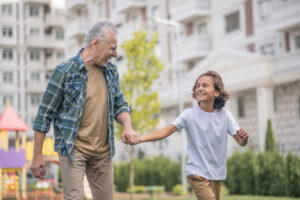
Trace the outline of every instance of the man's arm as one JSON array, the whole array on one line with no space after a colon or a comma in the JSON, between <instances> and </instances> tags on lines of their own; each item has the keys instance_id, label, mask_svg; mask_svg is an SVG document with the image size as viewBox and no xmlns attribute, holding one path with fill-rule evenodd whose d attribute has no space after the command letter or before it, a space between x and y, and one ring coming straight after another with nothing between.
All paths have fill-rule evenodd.
<instances>
[{"instance_id":1,"label":"man's arm","mask_svg":"<svg viewBox=\"0 0 300 200\"><path fill-rule=\"evenodd\" d=\"M133 130L131 122L131 117L129 113L127 112L121 112L117 117L118 122L123 126L123 132L121 136L122 142L127 143L125 144L132 143L138 143L139 138L137 133Z\"/></svg>"},{"instance_id":2,"label":"man's arm","mask_svg":"<svg viewBox=\"0 0 300 200\"><path fill-rule=\"evenodd\" d=\"M35 131L34 134L34 144L33 159L31 167L32 172L34 176L34 177L38 178L43 179L46 173L46 168L42 153L43 144L45 136L46 133Z\"/></svg>"}]
</instances>

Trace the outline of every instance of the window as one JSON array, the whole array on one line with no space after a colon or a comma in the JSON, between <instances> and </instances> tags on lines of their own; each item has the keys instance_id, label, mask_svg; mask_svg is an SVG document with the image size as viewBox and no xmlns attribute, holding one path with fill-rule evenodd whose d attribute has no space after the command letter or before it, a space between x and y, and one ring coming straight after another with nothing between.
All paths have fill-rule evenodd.
<instances>
[{"instance_id":1,"label":"window","mask_svg":"<svg viewBox=\"0 0 300 200\"><path fill-rule=\"evenodd\" d=\"M258 2L259 16L262 22L263 21L264 21L270 18L271 10L271 5L272 7L271 2L272 4L271 0L261 0L259 1Z\"/></svg>"},{"instance_id":2,"label":"window","mask_svg":"<svg viewBox=\"0 0 300 200\"><path fill-rule=\"evenodd\" d=\"M13 105L14 104L13 100L14 101L13 95L9 94L5 94L3 97L3 105L6 105L6 103L8 100L10 104Z\"/></svg>"},{"instance_id":3,"label":"window","mask_svg":"<svg viewBox=\"0 0 300 200\"><path fill-rule=\"evenodd\" d=\"M38 72L31 72L30 77L31 81L39 81L40 79L40 73Z\"/></svg>"},{"instance_id":4,"label":"window","mask_svg":"<svg viewBox=\"0 0 300 200\"><path fill-rule=\"evenodd\" d=\"M3 75L3 82L6 83L13 83L13 73L11 72L4 72Z\"/></svg>"},{"instance_id":5,"label":"window","mask_svg":"<svg viewBox=\"0 0 300 200\"><path fill-rule=\"evenodd\" d=\"M59 51L56 53L56 57L59 59L64 59L64 51Z\"/></svg>"},{"instance_id":6,"label":"window","mask_svg":"<svg viewBox=\"0 0 300 200\"><path fill-rule=\"evenodd\" d=\"M33 36L39 36L39 29L37 28L30 28L30 35Z\"/></svg>"},{"instance_id":7,"label":"window","mask_svg":"<svg viewBox=\"0 0 300 200\"><path fill-rule=\"evenodd\" d=\"M5 60L12 60L13 58L13 50L11 49L3 49L2 54L2 59Z\"/></svg>"},{"instance_id":8,"label":"window","mask_svg":"<svg viewBox=\"0 0 300 200\"><path fill-rule=\"evenodd\" d=\"M59 40L64 40L64 31L62 30L57 30L56 35L56 39Z\"/></svg>"},{"instance_id":9,"label":"window","mask_svg":"<svg viewBox=\"0 0 300 200\"><path fill-rule=\"evenodd\" d=\"M203 36L207 35L207 24L206 23L202 23L198 25L197 26L197 30L199 34L199 35Z\"/></svg>"},{"instance_id":10,"label":"window","mask_svg":"<svg viewBox=\"0 0 300 200\"><path fill-rule=\"evenodd\" d=\"M12 14L12 5L10 4L3 4L1 7L1 9L2 15L9 16L13 15Z\"/></svg>"},{"instance_id":11,"label":"window","mask_svg":"<svg viewBox=\"0 0 300 200\"><path fill-rule=\"evenodd\" d=\"M38 106L40 101L40 95L38 94L32 94L30 98L31 105L34 106Z\"/></svg>"},{"instance_id":12,"label":"window","mask_svg":"<svg viewBox=\"0 0 300 200\"><path fill-rule=\"evenodd\" d=\"M296 49L300 49L300 35L297 35L295 38L295 47Z\"/></svg>"},{"instance_id":13,"label":"window","mask_svg":"<svg viewBox=\"0 0 300 200\"><path fill-rule=\"evenodd\" d=\"M260 49L261 53L264 55L274 55L275 53L274 49L274 45L272 43L268 43L266 44L261 46Z\"/></svg>"},{"instance_id":14,"label":"window","mask_svg":"<svg viewBox=\"0 0 300 200\"><path fill-rule=\"evenodd\" d=\"M12 37L13 35L13 31L12 27L4 26L2 29L2 36L5 37Z\"/></svg>"},{"instance_id":15,"label":"window","mask_svg":"<svg viewBox=\"0 0 300 200\"><path fill-rule=\"evenodd\" d=\"M32 17L38 17L39 15L39 7L37 6L30 6L29 9L29 16Z\"/></svg>"},{"instance_id":16,"label":"window","mask_svg":"<svg viewBox=\"0 0 300 200\"><path fill-rule=\"evenodd\" d=\"M38 51L30 51L30 60L33 61L39 61L40 59L40 52Z\"/></svg>"},{"instance_id":17,"label":"window","mask_svg":"<svg viewBox=\"0 0 300 200\"><path fill-rule=\"evenodd\" d=\"M225 31L226 33L230 33L235 31L239 29L240 28L240 24L239 13L238 11L231 13L225 16Z\"/></svg>"},{"instance_id":18,"label":"window","mask_svg":"<svg viewBox=\"0 0 300 200\"><path fill-rule=\"evenodd\" d=\"M238 100L238 117L240 118L244 118L245 116L244 99L243 97L239 97Z\"/></svg>"}]
</instances>

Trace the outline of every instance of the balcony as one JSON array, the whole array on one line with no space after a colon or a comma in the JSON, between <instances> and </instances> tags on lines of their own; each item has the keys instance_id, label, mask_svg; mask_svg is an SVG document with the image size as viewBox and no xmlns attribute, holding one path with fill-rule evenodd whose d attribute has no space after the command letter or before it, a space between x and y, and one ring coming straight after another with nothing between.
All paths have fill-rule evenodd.
<instances>
[{"instance_id":1,"label":"balcony","mask_svg":"<svg viewBox=\"0 0 300 200\"><path fill-rule=\"evenodd\" d=\"M68 11L74 9L82 8L86 6L86 0L66 0L66 10Z\"/></svg>"},{"instance_id":2,"label":"balcony","mask_svg":"<svg viewBox=\"0 0 300 200\"><path fill-rule=\"evenodd\" d=\"M289 32L299 28L300 26L300 17L299 13L300 5L300 1L298 0L282 1L276 0L273 4L271 20L272 20L274 29L281 31L285 31Z\"/></svg>"},{"instance_id":3,"label":"balcony","mask_svg":"<svg viewBox=\"0 0 300 200\"><path fill-rule=\"evenodd\" d=\"M200 59L208 55L212 48L212 43L211 38L210 36L206 36L194 35L189 37L183 38L179 48L176 48L178 53L177 54L175 57L179 60L177 61L185 61L183 62L191 61L195 60Z\"/></svg>"},{"instance_id":4,"label":"balcony","mask_svg":"<svg viewBox=\"0 0 300 200\"><path fill-rule=\"evenodd\" d=\"M47 84L46 81L41 81L42 80L38 81L27 81L27 90L28 92L37 93L43 93L45 89Z\"/></svg>"},{"instance_id":5,"label":"balcony","mask_svg":"<svg viewBox=\"0 0 300 200\"><path fill-rule=\"evenodd\" d=\"M138 8L141 8L146 6L146 1L144 0L117 0L116 7L116 12L122 13L129 12Z\"/></svg>"},{"instance_id":6,"label":"balcony","mask_svg":"<svg viewBox=\"0 0 300 200\"><path fill-rule=\"evenodd\" d=\"M204 17L208 16L210 13L210 1L208 0L188 0L190 1L183 0L179 0L171 4L171 14L172 20L178 21L183 23L188 22Z\"/></svg>"},{"instance_id":7,"label":"balcony","mask_svg":"<svg viewBox=\"0 0 300 200\"><path fill-rule=\"evenodd\" d=\"M280 56L278 56L275 60L274 70L273 74L273 78L275 82L280 82L291 81L299 79L300 71L300 53L299 51L295 51L295 52L288 53L284 55Z\"/></svg>"},{"instance_id":8,"label":"balcony","mask_svg":"<svg viewBox=\"0 0 300 200\"><path fill-rule=\"evenodd\" d=\"M63 13L57 12L51 12L46 15L45 26L50 26L54 27L58 26L63 27L65 24L65 17Z\"/></svg>"},{"instance_id":9,"label":"balcony","mask_svg":"<svg viewBox=\"0 0 300 200\"><path fill-rule=\"evenodd\" d=\"M44 4L50 4L51 2L51 0L24 0L24 3L29 3Z\"/></svg>"},{"instance_id":10,"label":"balcony","mask_svg":"<svg viewBox=\"0 0 300 200\"><path fill-rule=\"evenodd\" d=\"M66 36L67 38L74 37L84 37L88 29L88 23L82 18L74 18L69 24L66 29Z\"/></svg>"}]
</instances>

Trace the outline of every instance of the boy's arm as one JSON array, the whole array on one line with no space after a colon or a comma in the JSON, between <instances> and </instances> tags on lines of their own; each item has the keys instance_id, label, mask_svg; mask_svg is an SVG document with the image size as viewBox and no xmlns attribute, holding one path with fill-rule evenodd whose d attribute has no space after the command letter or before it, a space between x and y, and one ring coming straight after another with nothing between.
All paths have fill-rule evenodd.
<instances>
[{"instance_id":1,"label":"boy's arm","mask_svg":"<svg viewBox=\"0 0 300 200\"><path fill-rule=\"evenodd\" d=\"M247 132L245 130L241 129L240 129L236 132L238 133L233 136L236 141L240 146L244 146L247 145L249 136Z\"/></svg>"},{"instance_id":2,"label":"boy's arm","mask_svg":"<svg viewBox=\"0 0 300 200\"><path fill-rule=\"evenodd\" d=\"M176 131L177 131L177 127L175 125L171 124L166 127L165 128L154 131L140 137L140 143L145 142L154 141L163 139L167 137Z\"/></svg>"}]
</instances>

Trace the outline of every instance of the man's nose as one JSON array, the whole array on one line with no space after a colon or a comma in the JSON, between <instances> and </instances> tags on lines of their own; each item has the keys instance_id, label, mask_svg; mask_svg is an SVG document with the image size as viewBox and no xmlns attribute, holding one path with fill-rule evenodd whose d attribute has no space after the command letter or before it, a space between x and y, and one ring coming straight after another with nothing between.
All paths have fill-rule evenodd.
<instances>
[{"instance_id":1,"label":"man's nose","mask_svg":"<svg viewBox=\"0 0 300 200\"><path fill-rule=\"evenodd\" d=\"M113 57L117 57L117 50L114 50L112 53Z\"/></svg>"}]
</instances>

